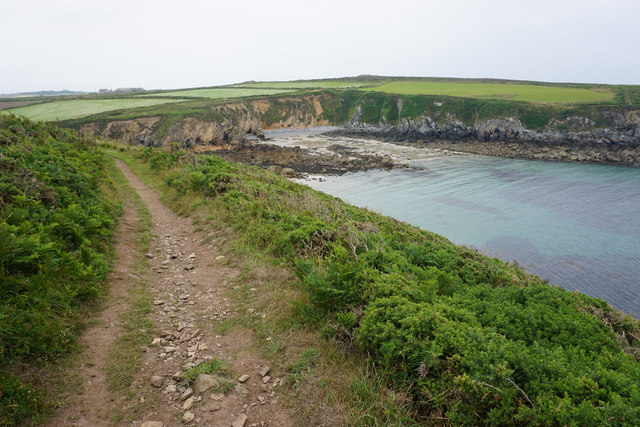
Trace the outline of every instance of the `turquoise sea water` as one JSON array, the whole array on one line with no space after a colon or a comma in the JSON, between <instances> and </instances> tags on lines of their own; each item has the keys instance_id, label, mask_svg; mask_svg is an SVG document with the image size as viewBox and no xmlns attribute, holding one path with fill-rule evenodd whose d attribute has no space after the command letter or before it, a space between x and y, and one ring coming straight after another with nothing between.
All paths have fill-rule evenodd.
<instances>
[{"instance_id":1,"label":"turquoise sea water","mask_svg":"<svg viewBox=\"0 0 640 427\"><path fill-rule=\"evenodd\" d=\"M529 161L476 156L458 156L433 159L420 165L424 170L371 171L326 178L325 182L309 181L308 185L359 206L363 206L443 235L456 243L473 247L488 255L510 261L515 260L527 270L568 290L577 290L606 300L618 309L637 316L640 312L640 168Z\"/></svg>"}]
</instances>

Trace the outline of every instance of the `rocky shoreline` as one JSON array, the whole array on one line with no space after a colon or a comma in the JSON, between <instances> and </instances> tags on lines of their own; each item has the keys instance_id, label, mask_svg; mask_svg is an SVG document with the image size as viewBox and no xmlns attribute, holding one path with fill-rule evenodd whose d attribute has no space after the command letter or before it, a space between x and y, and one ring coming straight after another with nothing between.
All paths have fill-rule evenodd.
<instances>
[{"instance_id":1,"label":"rocky shoreline","mask_svg":"<svg viewBox=\"0 0 640 427\"><path fill-rule=\"evenodd\" d=\"M372 169L391 169L394 165L394 161L387 155L373 155L355 151L348 147L337 145L328 153L324 154L317 153L301 146L289 147L284 147L265 142L250 140L241 144L227 145L199 145L192 148L194 152L215 154L229 161L238 162L269 169L286 177L302 177L306 174L317 174L340 175L349 172L362 171Z\"/></svg>"},{"instance_id":2,"label":"rocky shoreline","mask_svg":"<svg viewBox=\"0 0 640 427\"><path fill-rule=\"evenodd\" d=\"M575 135L566 141L561 138L549 139L526 139L519 135L506 133L498 134L503 136L493 138L479 139L476 133L469 132L464 138L459 134L452 135L447 133L433 134L414 132L406 132L393 128L381 128L369 126L363 127L347 126L328 132L326 136L335 136L376 139L381 141L419 148L428 148L492 156L537 160L614 164L636 166L640 165L640 141L630 137L624 140L576 140Z\"/></svg>"}]
</instances>

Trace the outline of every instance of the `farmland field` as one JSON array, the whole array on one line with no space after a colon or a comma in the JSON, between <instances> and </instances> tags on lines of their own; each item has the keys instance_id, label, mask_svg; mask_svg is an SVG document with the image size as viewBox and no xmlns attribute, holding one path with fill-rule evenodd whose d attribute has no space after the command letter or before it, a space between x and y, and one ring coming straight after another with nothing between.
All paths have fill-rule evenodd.
<instances>
[{"instance_id":1,"label":"farmland field","mask_svg":"<svg viewBox=\"0 0 640 427\"><path fill-rule=\"evenodd\" d=\"M253 96L275 95L283 93L290 92L290 90L273 89L247 88L211 88L207 89L201 89L181 90L143 95L139 95L138 98L163 96L170 97L184 97L213 98L233 98Z\"/></svg>"},{"instance_id":2,"label":"farmland field","mask_svg":"<svg viewBox=\"0 0 640 427\"><path fill-rule=\"evenodd\" d=\"M49 102L4 110L14 114L24 116L33 120L41 120L45 121L64 120L92 115L108 111L141 107L183 101L178 99L93 99L91 100L70 100Z\"/></svg>"},{"instance_id":3,"label":"farmland field","mask_svg":"<svg viewBox=\"0 0 640 427\"><path fill-rule=\"evenodd\" d=\"M21 107L33 104L37 102L38 101L3 101L1 102L0 103L0 110L4 110L14 108Z\"/></svg>"},{"instance_id":4,"label":"farmland field","mask_svg":"<svg viewBox=\"0 0 640 427\"><path fill-rule=\"evenodd\" d=\"M356 81L294 81L292 82L267 82L251 83L235 85L236 87L251 88L279 88L302 89L309 89L318 88L329 89L334 88L338 89L345 88L357 88L365 86L372 85L372 82Z\"/></svg>"},{"instance_id":5,"label":"farmland field","mask_svg":"<svg viewBox=\"0 0 640 427\"><path fill-rule=\"evenodd\" d=\"M491 99L501 99L536 102L551 103L597 102L604 101L613 101L614 94L607 90L598 91L593 89L525 84L456 83L450 82L415 81L398 81L387 83L379 86L363 89L365 90L408 95L437 95Z\"/></svg>"}]
</instances>

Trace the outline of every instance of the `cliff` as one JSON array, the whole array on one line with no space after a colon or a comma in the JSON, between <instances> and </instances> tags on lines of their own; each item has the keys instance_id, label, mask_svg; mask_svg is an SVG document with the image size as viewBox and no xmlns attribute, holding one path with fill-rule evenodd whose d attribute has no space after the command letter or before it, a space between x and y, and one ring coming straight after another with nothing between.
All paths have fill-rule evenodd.
<instances>
[{"instance_id":1,"label":"cliff","mask_svg":"<svg viewBox=\"0 0 640 427\"><path fill-rule=\"evenodd\" d=\"M157 146L173 143L189 148L197 146L242 146L247 134L263 139L262 129L299 128L331 124L344 126L339 132L344 135L374 137L396 142L422 144L475 153L513 157L571 161L611 162L626 164L640 164L640 109L615 105L558 105L432 96L406 96L356 91L327 91L303 96L255 99L211 106L201 111L175 115L141 117L124 120L98 120L78 125L83 132L121 140L136 145Z\"/></svg>"}]
</instances>

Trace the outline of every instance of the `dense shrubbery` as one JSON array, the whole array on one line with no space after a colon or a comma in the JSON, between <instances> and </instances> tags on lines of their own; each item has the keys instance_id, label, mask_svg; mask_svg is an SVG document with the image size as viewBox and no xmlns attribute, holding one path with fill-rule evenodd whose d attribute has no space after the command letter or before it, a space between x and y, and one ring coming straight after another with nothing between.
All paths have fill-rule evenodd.
<instances>
[{"instance_id":1,"label":"dense shrubbery","mask_svg":"<svg viewBox=\"0 0 640 427\"><path fill-rule=\"evenodd\" d=\"M48 125L4 115L0 119L0 369L5 370L11 362L39 359L51 360L68 351L75 342L81 306L91 302L101 293L100 285L108 270L108 238L112 231L119 206L105 198L100 189L104 179L104 158L95 146L72 132ZM34 408L33 393L4 372L0 377L0 424L27 416Z\"/></svg>"},{"instance_id":2,"label":"dense shrubbery","mask_svg":"<svg viewBox=\"0 0 640 427\"><path fill-rule=\"evenodd\" d=\"M261 170L230 164L214 156L197 157L177 150L171 153L148 149L143 156L158 169L167 169L166 182L180 193L193 192L213 199L222 220L236 229L254 247L268 251L295 265L311 303L299 310L345 346L365 352L379 366L385 367L397 389L409 392L420 415L431 422L459 424L610 425L636 425L640 423L640 391L639 334L637 321L613 311L605 302L548 285L518 268L454 245L442 237L344 203Z\"/></svg>"}]
</instances>

